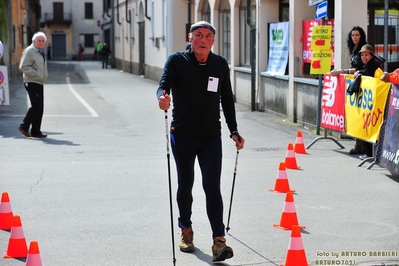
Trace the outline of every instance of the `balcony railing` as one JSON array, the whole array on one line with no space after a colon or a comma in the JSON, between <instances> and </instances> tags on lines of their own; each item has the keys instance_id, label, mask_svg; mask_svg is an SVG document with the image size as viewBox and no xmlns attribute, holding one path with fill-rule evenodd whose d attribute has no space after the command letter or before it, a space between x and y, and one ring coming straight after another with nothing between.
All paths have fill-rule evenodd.
<instances>
[{"instance_id":1,"label":"balcony railing","mask_svg":"<svg viewBox=\"0 0 399 266\"><path fill-rule=\"evenodd\" d=\"M47 25L54 24L61 24L69 26L72 24L72 14L70 13L56 14L58 13L45 13L45 22Z\"/></svg>"}]
</instances>

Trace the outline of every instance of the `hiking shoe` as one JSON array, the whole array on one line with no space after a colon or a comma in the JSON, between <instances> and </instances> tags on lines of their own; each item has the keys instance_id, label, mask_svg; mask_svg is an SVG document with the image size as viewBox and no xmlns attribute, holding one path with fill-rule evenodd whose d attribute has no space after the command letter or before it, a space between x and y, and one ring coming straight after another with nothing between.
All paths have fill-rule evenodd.
<instances>
[{"instance_id":1,"label":"hiking shoe","mask_svg":"<svg viewBox=\"0 0 399 266\"><path fill-rule=\"evenodd\" d=\"M226 239L223 237L217 237L214 239L214 243L212 247L213 258L212 261L223 261L230 258L234 256L232 248L226 245Z\"/></svg>"},{"instance_id":2,"label":"hiking shoe","mask_svg":"<svg viewBox=\"0 0 399 266\"><path fill-rule=\"evenodd\" d=\"M365 148L364 141L357 139L356 140L355 145L349 152L349 154L360 154L365 153L366 149Z\"/></svg>"},{"instance_id":3,"label":"hiking shoe","mask_svg":"<svg viewBox=\"0 0 399 266\"><path fill-rule=\"evenodd\" d=\"M193 242L193 232L192 228L185 228L181 230L181 237L179 245L180 250L183 252L193 252L195 248Z\"/></svg>"}]
</instances>

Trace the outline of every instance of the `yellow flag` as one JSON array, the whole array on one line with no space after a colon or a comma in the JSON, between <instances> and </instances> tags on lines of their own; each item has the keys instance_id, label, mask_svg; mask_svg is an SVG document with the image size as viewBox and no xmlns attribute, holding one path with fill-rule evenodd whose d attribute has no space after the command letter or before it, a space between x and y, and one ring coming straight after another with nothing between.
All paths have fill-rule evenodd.
<instances>
[{"instance_id":1,"label":"yellow flag","mask_svg":"<svg viewBox=\"0 0 399 266\"><path fill-rule=\"evenodd\" d=\"M374 75L374 79L375 78L379 79L384 73L382 69L380 68L379 68L375 71Z\"/></svg>"},{"instance_id":2,"label":"yellow flag","mask_svg":"<svg viewBox=\"0 0 399 266\"><path fill-rule=\"evenodd\" d=\"M345 111L346 133L351 136L365 140L374 143L378 140L380 131L384 118L384 111L390 86L390 84L373 77L363 76L362 78L359 92L352 94L353 95L346 94L345 99ZM350 84L349 79L345 84Z\"/></svg>"}]
</instances>

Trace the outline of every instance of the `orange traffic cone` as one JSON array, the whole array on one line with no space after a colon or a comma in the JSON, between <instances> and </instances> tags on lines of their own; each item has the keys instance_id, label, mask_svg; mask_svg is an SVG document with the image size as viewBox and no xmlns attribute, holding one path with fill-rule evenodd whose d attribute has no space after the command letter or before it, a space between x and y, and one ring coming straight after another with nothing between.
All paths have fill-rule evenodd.
<instances>
[{"instance_id":1,"label":"orange traffic cone","mask_svg":"<svg viewBox=\"0 0 399 266\"><path fill-rule=\"evenodd\" d=\"M10 202L8 193L7 192L3 192L2 194L0 206L0 229L3 230L11 230L13 221L13 215Z\"/></svg>"},{"instance_id":2,"label":"orange traffic cone","mask_svg":"<svg viewBox=\"0 0 399 266\"><path fill-rule=\"evenodd\" d=\"M287 192L283 209L280 221L280 224L273 224L274 227L281 229L287 230L291 230L294 225L296 225L300 227L301 228L305 228L305 226L299 225L298 224L298 220L295 208L293 196L292 192Z\"/></svg>"},{"instance_id":3,"label":"orange traffic cone","mask_svg":"<svg viewBox=\"0 0 399 266\"><path fill-rule=\"evenodd\" d=\"M31 241L30 243L28 256L27 257L26 266L42 266L42 264L39 250L38 243L37 241Z\"/></svg>"},{"instance_id":4,"label":"orange traffic cone","mask_svg":"<svg viewBox=\"0 0 399 266\"><path fill-rule=\"evenodd\" d=\"M306 255L301 237L300 228L299 226L293 226L291 234L291 236L288 249L286 256L285 264L281 265L282 266L308 266Z\"/></svg>"},{"instance_id":5,"label":"orange traffic cone","mask_svg":"<svg viewBox=\"0 0 399 266\"><path fill-rule=\"evenodd\" d=\"M275 185L274 189L269 189L269 191L274 192L286 193L287 192L295 192L295 190L290 190L289 182L287 177L285 164L284 162L280 162L278 173L275 183Z\"/></svg>"},{"instance_id":6,"label":"orange traffic cone","mask_svg":"<svg viewBox=\"0 0 399 266\"><path fill-rule=\"evenodd\" d=\"M294 149L295 153L303 154L307 154L307 152L304 143L302 133L303 132L299 131L298 130L297 135Z\"/></svg>"},{"instance_id":7,"label":"orange traffic cone","mask_svg":"<svg viewBox=\"0 0 399 266\"><path fill-rule=\"evenodd\" d=\"M8 243L8 247L4 254L4 258L26 258L28 253L27 245L26 242L23 231L20 216L17 215L13 217L13 225L11 229L11 233L10 238Z\"/></svg>"},{"instance_id":8,"label":"orange traffic cone","mask_svg":"<svg viewBox=\"0 0 399 266\"><path fill-rule=\"evenodd\" d=\"M297 164L295 156L295 153L293 149L293 144L291 143L288 144L288 146L285 161L286 168L293 169L298 169L300 168Z\"/></svg>"}]
</instances>

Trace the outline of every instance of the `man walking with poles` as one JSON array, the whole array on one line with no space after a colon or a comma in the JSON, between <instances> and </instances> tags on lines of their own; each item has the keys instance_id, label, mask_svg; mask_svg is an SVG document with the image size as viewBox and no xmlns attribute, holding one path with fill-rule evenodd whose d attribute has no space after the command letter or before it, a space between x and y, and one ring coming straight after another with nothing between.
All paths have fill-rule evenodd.
<instances>
[{"instance_id":1,"label":"man walking with poles","mask_svg":"<svg viewBox=\"0 0 399 266\"><path fill-rule=\"evenodd\" d=\"M179 247L182 252L191 252L195 251L191 218L193 197L192 192L194 180L194 166L196 157L202 172L202 183L206 198L206 208L212 231L213 243L212 247L213 261L223 261L234 256L232 248L226 245L225 232L225 226L223 222L223 203L220 186L222 163L222 150L220 112L220 103L229 131L238 151L244 147L245 140L238 134L234 102L230 78L230 73L227 61L222 57L211 52L216 31L210 23L201 20L191 26L189 36L191 48L185 51L171 54L167 59L157 92L159 108L167 112L173 98L173 118L171 123L170 136L171 145L176 165L178 180L177 200L179 211L178 225L181 229L181 238Z\"/></svg>"}]
</instances>

